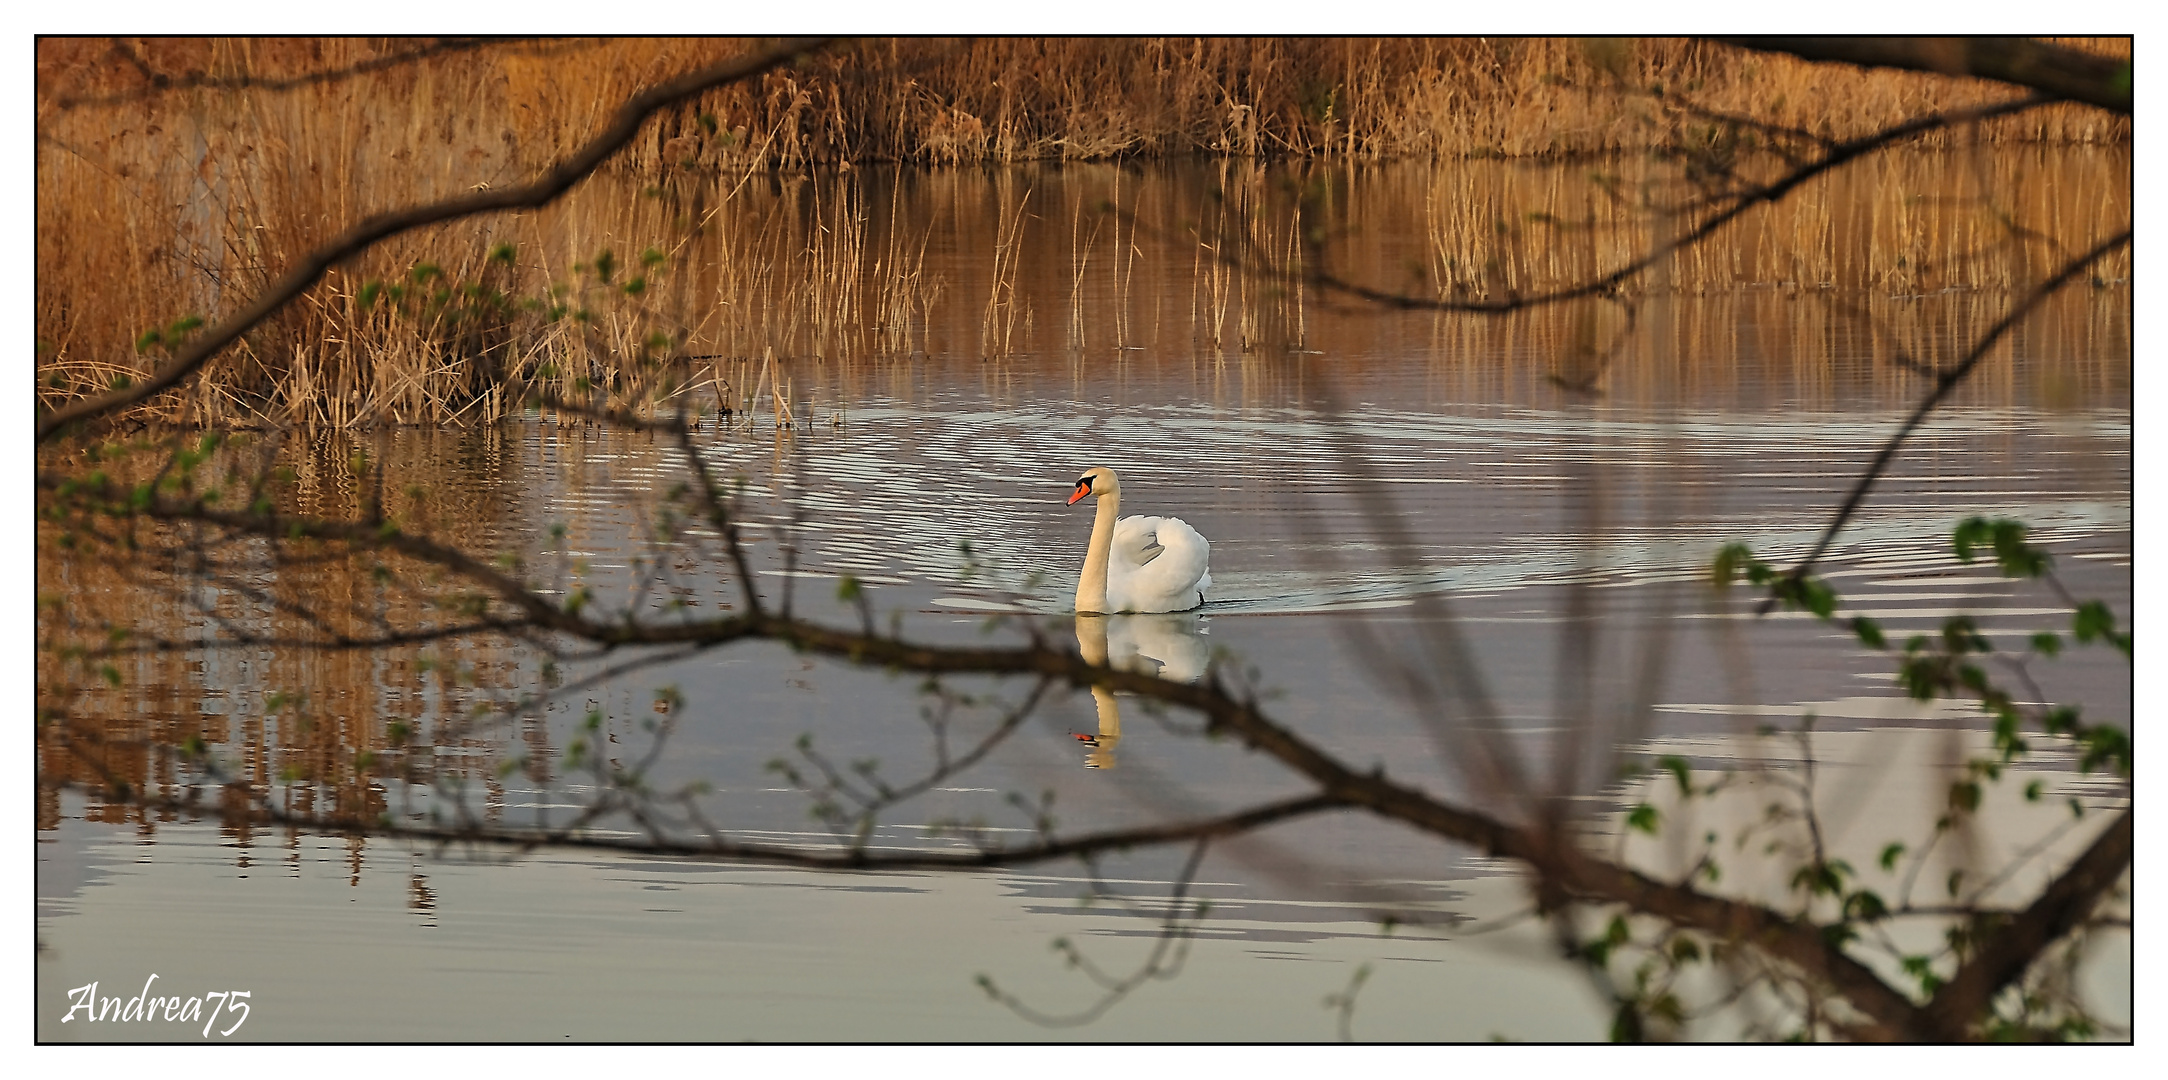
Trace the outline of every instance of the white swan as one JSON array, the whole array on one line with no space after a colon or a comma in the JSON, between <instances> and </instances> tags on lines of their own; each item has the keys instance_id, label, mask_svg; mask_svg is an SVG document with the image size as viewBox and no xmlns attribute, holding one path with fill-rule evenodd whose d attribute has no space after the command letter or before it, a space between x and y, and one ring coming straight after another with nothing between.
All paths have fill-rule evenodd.
<instances>
[{"instance_id":1,"label":"white swan","mask_svg":"<svg viewBox=\"0 0 2168 1080\"><path fill-rule=\"evenodd\" d=\"M1084 472L1067 502L1071 505L1091 495L1099 499L1095 521L1077 588L1075 610L1080 613L1157 613L1189 610L1200 606L1211 583L1208 567L1209 541L1178 518L1135 516L1119 519L1120 485L1114 469L1097 466Z\"/></svg>"}]
</instances>

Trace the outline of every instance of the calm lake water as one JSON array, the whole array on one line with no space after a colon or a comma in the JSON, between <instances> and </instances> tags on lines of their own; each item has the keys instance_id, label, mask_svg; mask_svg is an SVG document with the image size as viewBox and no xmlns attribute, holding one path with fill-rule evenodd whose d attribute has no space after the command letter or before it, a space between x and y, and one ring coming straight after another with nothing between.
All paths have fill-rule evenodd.
<instances>
[{"instance_id":1,"label":"calm lake water","mask_svg":"<svg viewBox=\"0 0 2168 1080\"><path fill-rule=\"evenodd\" d=\"M904 351L883 358L797 357L792 387L804 428L705 423L700 453L745 483L755 569L809 612L855 621L835 592L844 574L863 582L877 616L933 641L1015 640L1027 624L1062 642L1103 634L1112 652L1184 677L1216 655L1254 681L1272 713L1352 761L1510 815L1522 796L1483 782L1469 749L1506 747L1609 819L1655 793L1651 780L1616 781L1609 756L1797 772L1799 742L1759 732L1814 717L1817 792L1837 851L1866 867L1889 839L1918 842L1952 765L1986 742L1972 710L1907 702L1884 657L1804 615L1756 617L1706 584L1714 550L1736 540L1777 563L1800 556L1924 385L1892 353L1946 363L2008 300L2001 290L1854 294L1853 310L1795 282L1648 299L1588 393L1569 390L1576 313L1481 321L1272 300L1252 348L1197 332L1193 258L1150 233L1134 242L1147 282L1077 272L1074 244L1024 245L1027 324L990 360L980 313L921 316ZM1049 1027L987 998L980 974L1047 1015L1087 1010L1100 994L1049 945L1065 938L1118 978L1151 952L1179 850L1073 863L966 874L836 873L575 852L513 853L230 828L41 793L38 822L38 1032L40 1039L201 1039L172 1025L63 1023L71 990L97 980L100 995L248 989L252 1008L237 1040L1331 1040L1340 1014L1319 1004L1370 965L1350 1030L1357 1039L1602 1039L1609 1010L1556 948L1509 867L1352 813L1290 824L1211 851L1191 892L1215 901L1178 976L1147 982L1087 1025ZM425 810L456 800L500 820L562 819L595 789L559 769L497 766L569 744L598 709L613 758L645 753L661 687L683 695L655 780L709 782L708 817L744 839L815 843L829 835L768 765L806 736L820 753L907 779L935 760L915 683L752 643L606 677L508 725L453 733L466 708L539 685L542 656L498 642L356 655L222 645L135 663L119 688L82 687L77 709L111 734L171 747L196 734L230 771L342 807ZM2112 281L2057 300L1920 431L1823 564L1834 587L1899 640L1969 611L2001 646L2068 620L2051 593L1954 559L1949 532L1972 513L2025 520L2073 593L2132 611L2130 293ZM484 428L296 441L296 508L351 515L362 493L345 464L359 445L384 461L388 490L429 489L428 528L473 550L522 552L539 580L625 604L663 491L688 471L656 438L534 418ZM1056 699L976 767L883 817L876 847L945 846L935 822L979 820L1022 840L1032 825L1009 796L1051 797L1062 832L1207 814L1301 791L1285 770L1170 717L1081 695ZM1080 470L1119 467L1126 513L1178 514L1210 538L1214 594L1196 615L1080 621L1067 615L1091 511L1061 503ZM38 586L200 640L218 616L266 635L297 625L279 601L317 602L357 618L409 602L368 583L368 559L276 568L259 552L223 583L186 596L134 590L108 570L46 557ZM2055 828L2068 797L2105 809L2123 796L2050 750L2005 781L1984 812L2007 842L1972 853L1990 865ZM2044 696L2129 725L2130 665L2096 646L2033 667ZM867 202L907 207L976 181L1079 202L1112 174L1070 169L1001 178L909 175ZM986 255L962 229L927 244L926 270L960 295L985 294ZM2104 1019L2130 1022L2126 937L2094 956L2085 989ZM702 614L733 602L726 566L680 558L672 595ZM1489 709L1455 712L1439 666L1448 633L1476 660ZM359 753L434 757L438 788L413 788L352 765ZM1133 180L1177 203L1213 182L1177 170ZM146 750L106 762L154 787L176 778ZM40 741L41 770L90 779L64 748ZM958 742L991 729L998 704L955 715ZM1424 672L1443 696L1411 703L1393 671ZM1740 856L1733 888L1783 897ZM1704 811L1731 828L1759 810L1744 804ZM1015 703L1029 688L958 682ZM627 656L565 664L573 681ZM1072 223L1051 210L1033 227L1057 237ZM2047 809L2014 794L2040 779ZM1647 843L1650 866L1681 854Z\"/></svg>"}]
</instances>

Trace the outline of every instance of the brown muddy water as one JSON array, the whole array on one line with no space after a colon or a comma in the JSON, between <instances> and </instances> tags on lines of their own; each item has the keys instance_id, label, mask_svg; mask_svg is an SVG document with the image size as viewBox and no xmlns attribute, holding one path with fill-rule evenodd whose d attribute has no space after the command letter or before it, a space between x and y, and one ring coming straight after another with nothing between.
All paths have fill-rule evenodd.
<instances>
[{"instance_id":1,"label":"brown muddy water","mask_svg":"<svg viewBox=\"0 0 2168 1080\"><path fill-rule=\"evenodd\" d=\"M1116 173L1076 169L892 176L867 205L920 205L926 279L973 304L920 310L885 354L800 342L789 360L802 427L704 421L700 453L746 483L753 563L771 592L842 620L837 581L861 580L879 617L935 641L1011 640L1029 623L1188 675L1215 656L1255 679L1272 713L1350 760L1507 813L1516 794L1487 789L1387 675L1395 661L1431 672L1442 628L1468 643L1493 704L1481 735L1570 783L1600 821L1658 793L1653 782L1583 775L1604 752L1798 775L1804 716L1832 845L1861 867L1889 840L1919 841L1954 764L1985 743L1976 711L1906 701L1886 657L1803 615L1752 616L1706 584L1711 555L1734 540L1777 562L1802 553L1924 384L1891 356L1948 362L2010 299L2000 288L1804 284L1757 271L1742 285L1647 298L1630 326L1573 310L1499 320L1382 313L1222 280L1184 243L1146 230L1130 236L1127 276L1092 263L1064 211L1019 219L1012 290L1000 278L1002 190L1078 206ZM38 808L37 1033L42 1040L221 1040L170 1024L66 1022L71 990L97 981L99 996L248 990L251 1010L231 1040L1332 1040L1340 1014L1319 1004L1370 965L1349 1032L1361 1040L1603 1039L1609 1012L1540 926L1510 868L1354 814L1292 824L1212 851L1191 891L1215 902L1179 975L1147 982L1086 1025L1049 1027L987 998L980 974L1047 1015L1087 1010L1099 991L1048 946L1065 938L1118 978L1150 952L1179 851L1004 872L829 874L678 859L472 850L191 822L41 790ZM456 801L508 824L569 814L594 790L580 773L531 763L563 750L597 709L613 756L645 753L658 687L683 695L655 780L709 782L708 818L745 839L817 842L828 834L767 765L804 737L837 762L877 757L884 776L909 777L934 759L914 684L753 643L608 677L504 726L452 732L457 715L541 683L540 655L499 642L323 655L218 643L126 667L121 687L82 686L72 709L122 743L105 765L155 789L179 777L153 750L200 736L222 767L301 800L423 814ZM1969 611L2000 646L2068 620L2049 592L1955 560L1949 532L1973 513L2025 520L2074 594L2105 599L2128 625L2133 593L2129 285L2107 280L2057 299L1921 430L1824 564L1840 594L1899 640ZM533 417L482 427L295 439L296 509L351 515L362 494L346 464L358 446L383 461L389 490L429 489L429 529L475 550L523 552L539 581L664 618L662 600L715 611L734 595L723 565L681 559L670 595L636 594L633 560L653 555L654 496L688 472L656 438ZM977 767L884 817L875 847L944 846L935 822L978 819L1023 839L1032 823L1007 797L1051 792L1062 832L1222 811L1300 790L1282 769L1123 700L1057 699ZM219 619L263 635L296 631L288 600L350 618L404 610L356 558L290 567L241 551L224 582L162 592L41 547L39 592L70 596L74 633L120 613L166 636L208 642ZM1066 615L1090 515L1061 501L1084 466L1118 466L1128 513L1177 513L1210 538L1214 594L1200 613L1081 621ZM2060 824L2070 797L2101 810L2126 797L2048 750L1989 795L1977 865L1998 865ZM2033 665L2044 696L2129 725L2131 667L2097 646ZM2105 1020L2130 1022L2129 938L2110 936L2089 960L2084 991ZM1371 237L1422 238L1438 221L1405 198L1397 220L1366 202L1359 177L1344 194ZM1119 177L1172 202L1209 203L1210 170ZM359 754L432 759L435 786L409 786L354 763ZM988 195L973 229L941 228L931 191ZM1575 350L1589 324L1620 343L1582 394ZM1760 810L1752 799L1701 809L1711 827L1735 828ZM41 771L89 780L87 767L41 740ZM1561 721L1608 712L1642 694L1652 708L1609 726ZM1731 887L1783 898L1741 853ZM1701 1033L1724 1038L1756 1021L1751 1001ZM1637 838L1636 858L1661 868L1681 852ZM960 712L958 736L988 730L997 708ZM61 669L40 654L41 694Z\"/></svg>"}]
</instances>

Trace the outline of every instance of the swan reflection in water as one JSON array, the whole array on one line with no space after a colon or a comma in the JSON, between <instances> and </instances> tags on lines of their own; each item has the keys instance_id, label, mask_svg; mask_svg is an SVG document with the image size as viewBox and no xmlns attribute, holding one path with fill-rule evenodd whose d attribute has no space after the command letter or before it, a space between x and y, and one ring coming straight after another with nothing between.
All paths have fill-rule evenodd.
<instances>
[{"instance_id":1,"label":"swan reflection in water","mask_svg":"<svg viewBox=\"0 0 2168 1080\"><path fill-rule=\"evenodd\" d=\"M1207 633L1201 617L1193 611L1157 614L1076 615L1075 632L1081 655L1089 663L1122 671L1155 676L1175 681L1192 682L1204 675L1211 658L1211 649L1201 638ZM1098 714L1097 734L1075 736L1093 749L1084 762L1087 768L1114 768L1114 749L1121 739L1120 710L1113 691L1097 685L1091 688Z\"/></svg>"}]
</instances>

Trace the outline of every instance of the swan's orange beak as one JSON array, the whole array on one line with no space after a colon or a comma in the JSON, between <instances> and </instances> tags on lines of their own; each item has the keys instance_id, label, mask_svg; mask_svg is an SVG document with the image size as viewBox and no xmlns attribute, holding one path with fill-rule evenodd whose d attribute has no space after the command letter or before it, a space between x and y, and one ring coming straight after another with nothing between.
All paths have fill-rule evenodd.
<instances>
[{"instance_id":1,"label":"swan's orange beak","mask_svg":"<svg viewBox=\"0 0 2168 1080\"><path fill-rule=\"evenodd\" d=\"M1092 494L1090 482L1082 479L1077 485L1076 489L1068 499L1066 505L1071 505Z\"/></svg>"}]
</instances>

